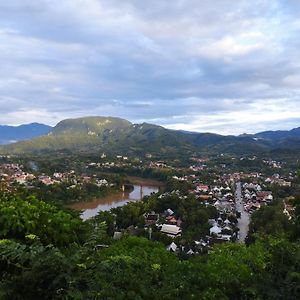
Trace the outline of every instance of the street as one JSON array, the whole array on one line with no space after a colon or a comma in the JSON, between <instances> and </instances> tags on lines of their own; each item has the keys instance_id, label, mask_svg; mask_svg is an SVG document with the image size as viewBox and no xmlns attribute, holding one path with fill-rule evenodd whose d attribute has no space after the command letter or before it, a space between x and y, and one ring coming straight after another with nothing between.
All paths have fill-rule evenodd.
<instances>
[{"instance_id":1,"label":"street","mask_svg":"<svg viewBox=\"0 0 300 300\"><path fill-rule=\"evenodd\" d=\"M248 233L249 228L250 218L249 214L245 211L242 199L242 191L241 182L238 182L236 185L236 191L235 195L236 203L236 210L240 212L241 212L241 216L238 220L239 235L239 239L238 241L243 244Z\"/></svg>"}]
</instances>

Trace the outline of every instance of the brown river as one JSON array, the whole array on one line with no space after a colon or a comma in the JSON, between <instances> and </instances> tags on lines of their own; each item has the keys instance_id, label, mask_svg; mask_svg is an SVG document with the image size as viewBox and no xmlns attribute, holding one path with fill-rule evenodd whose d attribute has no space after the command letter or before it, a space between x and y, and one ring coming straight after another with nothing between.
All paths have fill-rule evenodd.
<instances>
[{"instance_id":1,"label":"brown river","mask_svg":"<svg viewBox=\"0 0 300 300\"><path fill-rule=\"evenodd\" d=\"M152 193L156 193L160 190L158 186L142 185L133 185L134 189L130 192L122 192L114 194L87 202L82 202L73 204L69 206L73 209L78 210L82 210L81 219L86 220L95 216L101 211L108 211L112 208L121 207L130 202L140 201L144 196L148 196Z\"/></svg>"}]
</instances>

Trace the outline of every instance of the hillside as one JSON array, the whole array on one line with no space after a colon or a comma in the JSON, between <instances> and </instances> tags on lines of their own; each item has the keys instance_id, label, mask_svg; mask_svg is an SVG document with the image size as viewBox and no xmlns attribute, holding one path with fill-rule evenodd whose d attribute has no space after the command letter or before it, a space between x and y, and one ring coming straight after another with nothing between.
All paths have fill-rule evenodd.
<instances>
[{"instance_id":1,"label":"hillside","mask_svg":"<svg viewBox=\"0 0 300 300\"><path fill-rule=\"evenodd\" d=\"M147 151L152 152L159 151L163 153L168 153L186 150L191 148L191 140L186 134L166 129L160 126L145 123L141 124L133 124L126 120L118 118L108 117L85 117L87 118L69 119L59 122L47 136L38 137L28 141L19 142L12 145L3 146L2 151L7 152L7 151L15 153L65 150L91 152L102 150L118 153L139 153Z\"/></svg>"},{"instance_id":2,"label":"hillside","mask_svg":"<svg viewBox=\"0 0 300 300\"><path fill-rule=\"evenodd\" d=\"M138 124L134 124L124 119L112 117L87 117L83 118L62 120L46 135L29 140L15 143L10 145L2 146L0 150L3 153L16 153L39 152L65 150L75 152L89 152L110 151L111 153L128 154L135 154L156 153L162 156L189 154L194 152L247 154L264 153L278 149L300 149L300 143L299 128L291 131L269 132L265 132L254 135L230 136L225 136L208 133L198 133L170 130L160 126L146 123Z\"/></svg>"},{"instance_id":3,"label":"hillside","mask_svg":"<svg viewBox=\"0 0 300 300\"><path fill-rule=\"evenodd\" d=\"M7 144L23 140L28 140L39 136L48 134L52 129L53 128L47 125L36 123L32 123L30 124L23 125L17 126L12 126L0 125L0 144Z\"/></svg>"}]
</instances>

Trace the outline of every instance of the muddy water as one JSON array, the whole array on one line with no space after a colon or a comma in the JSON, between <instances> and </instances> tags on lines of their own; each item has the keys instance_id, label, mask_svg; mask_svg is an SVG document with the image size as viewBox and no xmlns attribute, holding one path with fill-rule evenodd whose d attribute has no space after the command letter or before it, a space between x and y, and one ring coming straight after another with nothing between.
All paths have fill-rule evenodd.
<instances>
[{"instance_id":1,"label":"muddy water","mask_svg":"<svg viewBox=\"0 0 300 300\"><path fill-rule=\"evenodd\" d=\"M84 221L95 216L101 211L108 211L112 208L120 207L131 201L140 201L144 196L148 196L152 193L156 193L159 191L159 187L155 186L146 186L134 185L134 189L129 194L128 192L113 194L102 198L87 202L82 202L76 203L70 206L72 208L76 210L83 210L81 217Z\"/></svg>"}]
</instances>

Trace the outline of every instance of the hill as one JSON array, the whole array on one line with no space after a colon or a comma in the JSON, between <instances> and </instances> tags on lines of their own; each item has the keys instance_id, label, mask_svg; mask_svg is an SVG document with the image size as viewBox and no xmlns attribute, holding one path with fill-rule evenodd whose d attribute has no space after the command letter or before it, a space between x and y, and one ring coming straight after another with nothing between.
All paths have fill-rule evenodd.
<instances>
[{"instance_id":1,"label":"hill","mask_svg":"<svg viewBox=\"0 0 300 300\"><path fill-rule=\"evenodd\" d=\"M39 136L48 134L52 129L52 127L47 125L36 123L32 123L30 124L23 125L17 126L12 126L0 125L0 144L7 144L23 140L28 140Z\"/></svg>"},{"instance_id":2,"label":"hill","mask_svg":"<svg viewBox=\"0 0 300 300\"><path fill-rule=\"evenodd\" d=\"M65 150L85 152L106 151L110 151L114 153L135 153L154 152L169 153L187 150L191 148L191 139L187 134L176 131L166 129L160 126L145 123L141 124L135 124L123 119L111 117L87 117L76 119L69 119L59 122L47 136L43 136L27 141L20 142L2 147L2 151L16 153L32 152L51 151Z\"/></svg>"},{"instance_id":3,"label":"hill","mask_svg":"<svg viewBox=\"0 0 300 300\"><path fill-rule=\"evenodd\" d=\"M54 151L59 151L63 150L75 152L88 152L93 153L101 151L107 151L118 154L136 154L155 153L161 156L181 155L190 154L194 152L215 153L254 154L260 153L264 153L278 149L287 149L300 150L300 141L299 128L290 131L264 132L253 135L231 136L224 136L216 134L179 131L167 129L161 126L146 123L138 124L134 124L124 119L112 117L87 117L83 118L62 120L46 135L9 145L3 146L0 149L2 153L18 153Z\"/></svg>"},{"instance_id":4,"label":"hill","mask_svg":"<svg viewBox=\"0 0 300 300\"><path fill-rule=\"evenodd\" d=\"M271 140L273 141L278 140L290 138L294 139L292 138L300 139L300 127L287 131L280 130L276 131L266 131L255 134L254 137L262 139Z\"/></svg>"}]
</instances>

